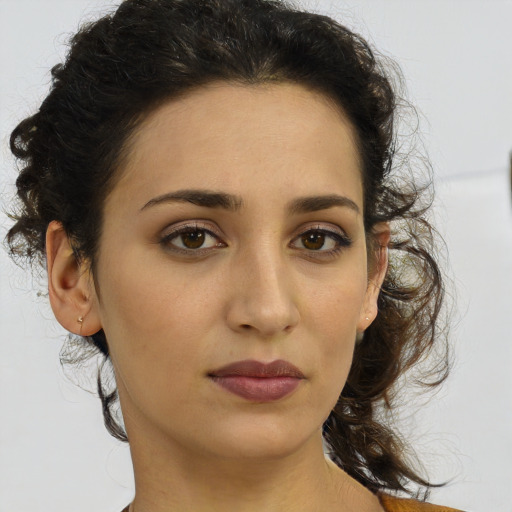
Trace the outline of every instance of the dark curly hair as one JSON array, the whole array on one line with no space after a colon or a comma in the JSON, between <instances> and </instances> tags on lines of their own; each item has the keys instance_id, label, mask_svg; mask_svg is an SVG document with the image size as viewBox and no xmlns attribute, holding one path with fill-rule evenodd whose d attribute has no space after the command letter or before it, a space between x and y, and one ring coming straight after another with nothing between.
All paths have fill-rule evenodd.
<instances>
[{"instance_id":1,"label":"dark curly hair","mask_svg":"<svg viewBox=\"0 0 512 512\"><path fill-rule=\"evenodd\" d=\"M279 0L125 0L114 13L86 25L73 37L66 60L52 69L53 82L49 93L36 114L22 121L11 134L11 149L22 167L17 182L19 210L10 215L15 221L6 238L13 256L44 263L46 229L52 220L60 221L73 244L77 259L90 262L93 274L105 199L115 185L132 131L160 104L213 81L227 81L242 84L293 82L325 94L339 104L355 129L362 170L364 193L364 220L370 251L375 247L371 227L382 221L391 222L392 237L389 249L389 269L378 300L379 314L356 347L349 378L322 431L332 461L372 491L389 490L410 492L410 483L419 484L424 493L431 485L409 462L399 435L392 429L386 416L405 371L431 354L438 355L424 384L433 387L445 378L449 368L442 311L444 290L442 276L435 257L435 233L426 216L430 199L423 200L426 187L415 185L409 166L398 154L396 119L398 104L396 70L392 72L361 37L326 16L304 12ZM127 441L126 434L113 413L117 400L117 390L108 391L99 371L97 382L107 428L115 437ZM102 331L88 338L78 338L85 350L93 345L109 361L108 341Z\"/></svg>"}]
</instances>

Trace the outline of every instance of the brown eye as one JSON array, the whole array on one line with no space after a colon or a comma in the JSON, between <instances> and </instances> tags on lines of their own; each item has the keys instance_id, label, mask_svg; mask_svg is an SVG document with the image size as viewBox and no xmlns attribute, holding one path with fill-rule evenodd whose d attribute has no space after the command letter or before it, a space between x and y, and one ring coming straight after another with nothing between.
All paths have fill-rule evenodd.
<instances>
[{"instance_id":1,"label":"brown eye","mask_svg":"<svg viewBox=\"0 0 512 512\"><path fill-rule=\"evenodd\" d=\"M325 243L325 234L321 232L316 231L312 231L302 235L301 240L303 245L306 249L313 250L318 250L322 249Z\"/></svg>"},{"instance_id":2,"label":"brown eye","mask_svg":"<svg viewBox=\"0 0 512 512\"><path fill-rule=\"evenodd\" d=\"M305 251L310 255L324 256L333 255L345 248L349 247L352 243L351 239L347 235L326 229L317 228L308 230L299 235L291 244L292 247Z\"/></svg>"},{"instance_id":3,"label":"brown eye","mask_svg":"<svg viewBox=\"0 0 512 512\"><path fill-rule=\"evenodd\" d=\"M163 237L160 242L163 247L167 250L176 251L183 253L194 254L198 254L211 249L226 247L226 244L215 234L208 229L197 226L184 226L168 234Z\"/></svg>"},{"instance_id":4,"label":"brown eye","mask_svg":"<svg viewBox=\"0 0 512 512\"><path fill-rule=\"evenodd\" d=\"M204 243L206 238L204 231L195 230L197 231L192 231L180 234L181 241L184 247L188 249L197 249L201 247Z\"/></svg>"}]
</instances>

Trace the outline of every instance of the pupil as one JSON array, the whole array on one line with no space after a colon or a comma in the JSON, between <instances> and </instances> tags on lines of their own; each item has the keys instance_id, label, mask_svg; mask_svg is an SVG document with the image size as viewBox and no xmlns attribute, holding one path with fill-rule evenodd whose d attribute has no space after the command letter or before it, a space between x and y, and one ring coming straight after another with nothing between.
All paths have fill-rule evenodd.
<instances>
[{"instance_id":1,"label":"pupil","mask_svg":"<svg viewBox=\"0 0 512 512\"><path fill-rule=\"evenodd\" d=\"M321 233L311 233L303 236L302 239L304 246L308 249L314 250L318 250L322 248L325 242L325 235Z\"/></svg>"},{"instance_id":2,"label":"pupil","mask_svg":"<svg viewBox=\"0 0 512 512\"><path fill-rule=\"evenodd\" d=\"M184 246L190 249L196 249L202 246L204 243L205 236L203 231L194 231L192 232L185 233L181 235Z\"/></svg>"}]
</instances>

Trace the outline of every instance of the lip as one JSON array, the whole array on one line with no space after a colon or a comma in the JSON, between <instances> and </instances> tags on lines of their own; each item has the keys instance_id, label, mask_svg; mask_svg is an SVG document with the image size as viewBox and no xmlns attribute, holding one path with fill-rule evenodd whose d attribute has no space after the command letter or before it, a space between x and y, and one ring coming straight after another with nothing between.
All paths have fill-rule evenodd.
<instances>
[{"instance_id":1,"label":"lip","mask_svg":"<svg viewBox=\"0 0 512 512\"><path fill-rule=\"evenodd\" d=\"M277 360L267 363L251 360L245 360L229 364L209 373L209 377L217 384L226 390L247 400L255 402L269 402L278 400L285 397L294 391L305 377L297 367L284 360Z\"/></svg>"}]
</instances>

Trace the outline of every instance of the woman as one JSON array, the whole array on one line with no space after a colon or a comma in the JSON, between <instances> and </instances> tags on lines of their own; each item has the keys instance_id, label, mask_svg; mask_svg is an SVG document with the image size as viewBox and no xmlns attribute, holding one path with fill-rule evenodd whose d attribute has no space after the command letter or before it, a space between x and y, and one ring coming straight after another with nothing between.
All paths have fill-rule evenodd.
<instances>
[{"instance_id":1,"label":"woman","mask_svg":"<svg viewBox=\"0 0 512 512\"><path fill-rule=\"evenodd\" d=\"M425 499L431 483L407 462L404 448L385 420L400 376L441 342L438 325L443 288L420 192L411 180L396 175L394 118L397 100L389 77L364 40L329 18L298 11L276 0L125 0L114 14L87 25L74 38L65 64L53 68L54 86L36 114L20 123L11 136L11 149L23 166L17 183L21 209L7 237L13 253L41 260L47 267L49 298L57 320L87 346L95 346L115 370L116 390L97 380L107 428L117 438L130 441L137 493L127 512L182 510L272 510L321 511L443 510L418 501L391 497L401 491ZM445 359L435 366L438 383L447 375ZM113 413L119 397L123 422Z\"/></svg>"}]
</instances>

